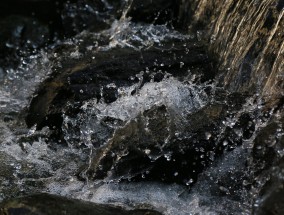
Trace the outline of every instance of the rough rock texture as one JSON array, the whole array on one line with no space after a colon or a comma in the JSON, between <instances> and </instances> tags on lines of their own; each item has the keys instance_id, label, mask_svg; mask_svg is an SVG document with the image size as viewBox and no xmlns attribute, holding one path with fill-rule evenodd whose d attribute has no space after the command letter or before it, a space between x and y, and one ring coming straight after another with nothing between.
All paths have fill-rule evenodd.
<instances>
[{"instance_id":1,"label":"rough rock texture","mask_svg":"<svg viewBox=\"0 0 284 215\"><path fill-rule=\"evenodd\" d=\"M35 194L37 195L28 196L16 199L8 200L5 201L0 204L0 214L3 215L45 215L66 214L71 215L75 214L98 215L115 215L119 214L124 215L159 215L160 213L155 211L143 209L130 210L126 210L121 208L112 206L95 204L94 203L84 202L79 200L75 200L53 195L45 194Z\"/></svg>"}]
</instances>

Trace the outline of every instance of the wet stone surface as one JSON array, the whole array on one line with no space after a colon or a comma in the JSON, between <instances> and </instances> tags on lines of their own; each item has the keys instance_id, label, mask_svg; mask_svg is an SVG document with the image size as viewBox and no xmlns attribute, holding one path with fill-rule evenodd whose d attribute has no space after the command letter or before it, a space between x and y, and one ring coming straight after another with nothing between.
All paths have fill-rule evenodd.
<instances>
[{"instance_id":1,"label":"wet stone surface","mask_svg":"<svg viewBox=\"0 0 284 215\"><path fill-rule=\"evenodd\" d=\"M283 21L280 1L269 0L265 2L252 3L228 1L147 1L82 0L76 1L24 0L12 8L11 3L5 6L8 12L1 8L0 23L2 27L0 38L0 214L97 214L242 214L282 214L283 206L280 200L283 194L283 94L280 71L283 65L281 51L283 46L278 47L282 32L278 27ZM245 11L251 8L252 12L240 17L242 7ZM230 31L221 33L223 21ZM34 6L24 11L20 7L24 4ZM195 33L196 27L187 24L203 23ZM259 34L269 38L254 41ZM268 70L261 68L272 68L271 74L262 75ZM232 61L232 69L223 67ZM262 25L249 22L257 19ZM276 94L269 94L274 89L279 89ZM249 14L253 14L252 19L245 20ZM248 35L242 28L251 30ZM232 22L225 21L226 14ZM240 22L240 28L233 27ZM237 50L249 51L244 54ZM252 90L257 85L257 93ZM263 79L267 84L263 88ZM254 69L254 62L259 62Z\"/></svg>"},{"instance_id":2,"label":"wet stone surface","mask_svg":"<svg viewBox=\"0 0 284 215\"><path fill-rule=\"evenodd\" d=\"M151 81L158 82L168 76L172 76L182 80L189 75L197 75L196 79L201 83L213 80L215 72L213 66L214 62L206 54L202 46L182 40L180 41L170 40L163 43L138 51L128 48L113 49L106 51L102 51L90 56L88 54L75 60L69 59L67 64L62 68L56 69L56 71L40 88L36 96L32 100L26 122L30 127L36 124L40 128L46 125L60 127L60 118L67 103L80 104L84 101L92 98L96 98L98 102L101 100L106 103L114 102L117 98L119 88L127 87L137 85L130 94L134 95L136 91L146 83Z\"/></svg>"},{"instance_id":3,"label":"wet stone surface","mask_svg":"<svg viewBox=\"0 0 284 215\"><path fill-rule=\"evenodd\" d=\"M102 205L81 201L48 194L35 194L37 195L28 196L11 200L5 201L0 204L0 215L14 215L18 214L25 215L41 215L64 214L81 214L104 215L114 215L118 214L125 215L157 215L161 214L152 210L143 209L131 210L125 210L121 208L112 206Z\"/></svg>"}]
</instances>

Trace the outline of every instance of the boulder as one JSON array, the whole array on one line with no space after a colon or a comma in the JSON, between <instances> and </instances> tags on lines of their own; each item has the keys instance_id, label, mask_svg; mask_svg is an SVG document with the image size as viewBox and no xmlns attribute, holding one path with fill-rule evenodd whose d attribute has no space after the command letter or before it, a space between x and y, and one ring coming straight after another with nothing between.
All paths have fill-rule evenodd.
<instances>
[{"instance_id":1,"label":"boulder","mask_svg":"<svg viewBox=\"0 0 284 215\"><path fill-rule=\"evenodd\" d=\"M0 215L15 215L19 214L24 215L43 215L66 214L79 214L102 215L113 215L117 214L126 215L159 215L160 213L156 211L144 209L126 210L122 208L113 206L81 201L82 200L69 199L64 197L41 193L43 194L36 194L19 198L7 200L0 203Z\"/></svg>"},{"instance_id":2,"label":"boulder","mask_svg":"<svg viewBox=\"0 0 284 215\"><path fill-rule=\"evenodd\" d=\"M247 113L241 114L231 126L225 123L231 115L227 114L238 110L244 103L245 97L241 99L241 95L227 95L222 98L223 103L213 102L202 106L189 95L197 96L194 91L189 91L189 94L178 94L174 89L176 82L172 81L168 82L164 81L160 83L147 84L133 97L120 98L108 106L97 105L96 109L85 109L83 114L79 113L75 118L64 120L64 136L68 137L67 141L75 145L79 143L90 143L94 146L91 163L82 168L80 174L81 178L112 180L132 180L137 181L146 180L181 183L189 185L196 181L199 173L216 159L220 157L225 151L230 151L242 144L243 138L242 133L248 140L255 130L252 116ZM158 88L167 89L170 93L171 97L164 90L164 96L167 100L152 99L154 105L149 102L147 98L143 98L143 91L151 91L151 84ZM95 107L95 103L87 102L84 108ZM177 85L177 87L183 93L187 86ZM130 108L135 105L136 111ZM141 104L138 96L142 96ZM153 98L150 93L148 98ZM176 98L177 104L174 99L171 95ZM75 125L71 123L76 120ZM183 100L187 103L179 102Z\"/></svg>"},{"instance_id":3,"label":"boulder","mask_svg":"<svg viewBox=\"0 0 284 215\"><path fill-rule=\"evenodd\" d=\"M138 88L142 87L144 83L151 81L152 77L155 82L159 81L168 74L178 78L186 76L189 72L199 77L200 82L212 80L215 72L213 68L214 61L207 56L201 44L200 45L184 41L173 41L137 51L131 48L114 48L107 51L97 52L93 57L87 54L79 59L67 59L65 63L61 62L63 68L56 68L54 73L42 84L31 102L26 119L26 123L30 127L36 124L38 129L47 125L52 128L54 126L58 128L62 125L62 112L68 112L66 105L68 102L75 105L80 106L82 102L95 97L99 101L101 100L107 103L111 103L117 99L117 90L121 87L126 87L136 84ZM74 106L71 112L76 113ZM187 50L183 47L187 43ZM133 94L135 94L135 89L133 89Z\"/></svg>"}]
</instances>

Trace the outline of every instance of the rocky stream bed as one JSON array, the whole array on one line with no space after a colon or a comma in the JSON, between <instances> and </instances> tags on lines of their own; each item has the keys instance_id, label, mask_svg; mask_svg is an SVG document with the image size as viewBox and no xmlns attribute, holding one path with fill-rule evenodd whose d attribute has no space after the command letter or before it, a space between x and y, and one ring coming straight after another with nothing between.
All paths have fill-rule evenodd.
<instances>
[{"instance_id":1,"label":"rocky stream bed","mask_svg":"<svg viewBox=\"0 0 284 215\"><path fill-rule=\"evenodd\" d=\"M0 18L0 214L6 215L87 214L171 215L216 214L253 214L260 215L284 213L284 108L284 0L278 0L142 0L76 0L65 1L43 0L10 0L2 3Z\"/></svg>"}]
</instances>

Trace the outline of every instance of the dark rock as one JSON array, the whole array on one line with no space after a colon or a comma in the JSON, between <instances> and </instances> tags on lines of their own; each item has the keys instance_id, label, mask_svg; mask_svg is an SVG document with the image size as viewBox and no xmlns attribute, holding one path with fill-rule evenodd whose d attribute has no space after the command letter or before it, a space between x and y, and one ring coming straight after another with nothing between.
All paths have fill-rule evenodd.
<instances>
[{"instance_id":1,"label":"dark rock","mask_svg":"<svg viewBox=\"0 0 284 215\"><path fill-rule=\"evenodd\" d=\"M266 197L265 200L258 205L253 214L258 215L274 215L283 214L284 212L284 206L283 201L284 195L284 191L282 187L278 187L280 188L274 190L271 192L270 192L269 196Z\"/></svg>"},{"instance_id":2,"label":"dark rock","mask_svg":"<svg viewBox=\"0 0 284 215\"><path fill-rule=\"evenodd\" d=\"M0 35L0 57L1 67L16 67L20 61L20 57L24 57L30 55L34 51L44 46L48 40L50 35L48 27L37 20L33 18L29 18L18 16L12 15L14 16L9 16L1 20L0 21L1 34Z\"/></svg>"},{"instance_id":3,"label":"dark rock","mask_svg":"<svg viewBox=\"0 0 284 215\"><path fill-rule=\"evenodd\" d=\"M68 101L72 104L82 104L82 102L91 98L103 99L108 103L113 102L117 96L116 88L129 86L139 82L139 79L135 76L144 70L143 79L140 85L141 88L144 83L151 81L151 75L157 73L166 75L168 73L176 77L182 77L187 75L189 70L198 77L201 82L212 80L214 77L214 71L212 61L205 53L202 46L191 44L185 41L167 43L152 47L146 50L136 51L130 48L112 49L108 51L99 52L95 55L95 59L91 60L91 56L86 56L79 60L73 60L68 59L67 63L61 70L60 68L48 79L41 85L36 96L32 99L26 120L27 125L30 127L36 124L38 129L47 125L51 127L55 126L59 128L62 122L61 116L66 107ZM184 44L187 44L188 52L184 49ZM103 94L101 98L101 87L103 90ZM181 61L183 65L181 68Z\"/></svg>"},{"instance_id":4,"label":"dark rock","mask_svg":"<svg viewBox=\"0 0 284 215\"><path fill-rule=\"evenodd\" d=\"M111 27L111 25L115 20L124 19L127 17L131 17L132 21L137 22L160 24L164 24L168 23L172 24L176 24L175 18L178 12L178 8L179 4L172 0L168 1L162 0L153 1L149 0L145 1L138 0L124 1L106 1L98 0L94 1L88 0L75 1L67 2L62 5L61 15L62 19L62 24L65 36L69 37L85 30L93 32L97 32Z\"/></svg>"},{"instance_id":5,"label":"dark rock","mask_svg":"<svg viewBox=\"0 0 284 215\"><path fill-rule=\"evenodd\" d=\"M98 204L86 202L80 200L70 199L58 196L47 194L35 194L35 195L14 199L3 201L5 202L0 203L0 214L3 215L43 215L66 214L74 214L110 215L114 215L118 214L125 215L157 215L161 213L151 210L144 209L126 210L118 207L107 205Z\"/></svg>"},{"instance_id":6,"label":"dark rock","mask_svg":"<svg viewBox=\"0 0 284 215\"><path fill-rule=\"evenodd\" d=\"M115 101L118 97L118 90L116 86L108 85L104 87L103 90L103 98L106 103L111 103Z\"/></svg>"},{"instance_id":7,"label":"dark rock","mask_svg":"<svg viewBox=\"0 0 284 215\"><path fill-rule=\"evenodd\" d=\"M129 48L114 48L110 50L97 52L92 60L88 53L78 59L67 58L66 62L60 64L64 67L54 69L54 73L42 84L31 102L26 120L26 124L30 127L36 124L38 130L47 125L60 133L62 128L63 113L77 121L76 126L64 124L66 131L74 134L68 137L68 141L76 146L80 141L80 129L89 119L92 125L99 124L93 129L95 133L91 135L91 141L96 151L92 162L92 166L87 172L88 178L105 178L110 170L112 178L130 178L137 181L145 171L153 169L145 180L163 180L167 182L177 182L183 184L192 177L196 177L208 163L209 151L214 151L216 145L211 139L212 144L207 144L205 133L215 129L221 119L225 108L215 103L188 117L189 125L182 125L182 130L177 128L174 121L182 118L166 106L160 105L148 108L130 121L123 121L118 118L107 116L100 121L96 117L94 113L84 112L80 108L84 101L95 99L110 106L119 98L118 89L122 87L135 86L131 94L134 98L147 83L159 83L171 76L180 81L185 81L196 76L195 83L211 82L214 77L214 61L206 55L201 44L195 42L179 40L167 41L139 51ZM195 105L200 106L194 99L195 94L193 90L184 101L188 100L190 108L196 111ZM184 132L193 137L180 140L174 136L176 132ZM203 145L205 152L196 152L195 148ZM181 175L176 178L174 169L176 166ZM169 136L169 144L165 146L165 141ZM112 136L112 140L105 144L106 140ZM173 161L168 161L166 156L172 157ZM162 165L170 166L165 170ZM208 155L201 159L204 153ZM193 168L191 163L197 163ZM81 171L84 178L85 171ZM238 101L233 103L239 106ZM181 90L187 90L180 86ZM180 153L181 149L185 152Z\"/></svg>"},{"instance_id":8,"label":"dark rock","mask_svg":"<svg viewBox=\"0 0 284 215\"><path fill-rule=\"evenodd\" d=\"M86 30L93 32L98 32L101 30L108 29L113 21L121 16L123 7L122 1L110 1L94 0L96 1L88 0L80 0L78 1L73 1L67 2L62 5L61 18L62 16L62 24L64 31L64 35L68 37L72 36Z\"/></svg>"},{"instance_id":9,"label":"dark rock","mask_svg":"<svg viewBox=\"0 0 284 215\"><path fill-rule=\"evenodd\" d=\"M258 197L254 200L253 209L253 214L259 215L268 214L274 215L275 214L282 214L284 208L283 201L283 177L284 161L281 153L284 147L284 139L282 127L284 120L283 105L280 112L278 109L277 117L272 117L268 120L267 125L263 128L261 130L256 137L254 147L252 151L252 158L253 174L257 180L253 184L260 190Z\"/></svg>"},{"instance_id":10,"label":"dark rock","mask_svg":"<svg viewBox=\"0 0 284 215\"><path fill-rule=\"evenodd\" d=\"M38 130L47 125L60 133L62 128L62 113L76 120L76 125L64 125L68 135L73 132L72 136L68 136L68 141L76 146L80 142L84 143L84 139L80 141L80 129L90 119L91 124L99 123L91 137L91 142L95 148L91 166L79 173L83 178L87 177L93 179L103 179L109 175L109 179L155 180L185 184L189 181L196 181L199 173L216 158L222 155L224 151L230 151L242 144L243 137L248 140L255 131L254 117L253 113L233 114L238 112L246 101L247 95L239 93L226 94L226 91L218 90L214 93L212 89L208 88L203 90L210 98L216 96L215 102L209 103L204 107L198 110L194 108L186 117L180 128L175 127L175 123L180 117L165 106L154 106L144 110L136 117L127 122L109 115L98 121L96 114L79 109L84 102L94 98L98 102L106 103L110 106L119 98L118 91L120 87L136 86L131 95L136 96L145 85L152 81L158 83L162 82L168 75L174 76L177 80L184 81L196 75L196 83L210 82L214 77L213 61L204 53L202 46L192 44L188 41L175 41L171 42L166 42L139 52L130 48L114 48L110 50L97 52L92 60L88 53L78 59L67 59L66 63L62 62L63 68L56 68L55 72L42 84L36 95L32 100L26 120L28 127L37 124ZM233 126L227 126L222 123L229 118L237 117ZM187 100L195 104L194 92L188 95ZM174 133L182 133L182 139ZM188 46L184 51L184 44ZM164 143L168 137L168 144Z\"/></svg>"},{"instance_id":11,"label":"dark rock","mask_svg":"<svg viewBox=\"0 0 284 215\"><path fill-rule=\"evenodd\" d=\"M158 0L154 1L148 0L133 0L133 1L127 15L131 17L133 21L137 21L149 23L162 24L169 22L173 25L175 23L175 19L177 16L179 8L179 3L178 5L177 1L171 0Z\"/></svg>"},{"instance_id":12,"label":"dark rock","mask_svg":"<svg viewBox=\"0 0 284 215\"><path fill-rule=\"evenodd\" d=\"M183 126L175 127L173 120L177 120L178 116L172 115L171 111L165 106L154 107L141 113L138 117L119 128L115 131L110 140L96 151L93 157L91 165L87 169L87 174L89 178L96 179L101 178L116 179L120 180L125 179L137 181L146 180L151 180L167 182L172 182L189 185L197 181L198 174L202 171L217 158L221 156L224 152L232 150L242 143L242 139L237 132L244 120L245 116L240 116L235 125L230 128L222 124L224 120L228 117L228 112L237 111L236 107L242 105L238 103L234 103L225 97L233 107L228 106L224 104L210 104L193 113L189 113L186 120L182 121ZM178 136L179 132L183 136Z\"/></svg>"},{"instance_id":13,"label":"dark rock","mask_svg":"<svg viewBox=\"0 0 284 215\"><path fill-rule=\"evenodd\" d=\"M283 184L283 179L279 174L280 172L280 175L283 170L284 166L283 158L278 161L274 163L273 168L270 168L269 171L263 171L261 175L264 175L264 182L266 182L261 188L258 198L254 200L253 210L253 214L258 215L270 214L272 215L281 214L284 212L283 197L284 193ZM276 156L274 154L274 161L278 160ZM282 145L284 142L284 138L282 138ZM266 165L266 170L267 170L267 166ZM258 171L258 175L260 175L259 173Z\"/></svg>"},{"instance_id":14,"label":"dark rock","mask_svg":"<svg viewBox=\"0 0 284 215\"><path fill-rule=\"evenodd\" d=\"M260 131L255 139L255 142L253 150L253 156L255 167L255 169L258 169L258 171L262 171L271 167L275 161L275 159L277 155L273 145L278 144L276 143L280 140L277 140L277 129L280 129L279 124L278 124L274 122L274 123L269 124L264 128Z\"/></svg>"},{"instance_id":15,"label":"dark rock","mask_svg":"<svg viewBox=\"0 0 284 215\"><path fill-rule=\"evenodd\" d=\"M23 17L26 19L32 19L37 20L41 23L48 27L50 33L50 37L45 39L52 40L57 39L59 36L61 39L64 33L62 30L62 23L61 16L62 4L67 1L64 0L62 1L46 0L9 0L2 4L0 10L0 19L8 17L12 15L15 15Z\"/></svg>"}]
</instances>

